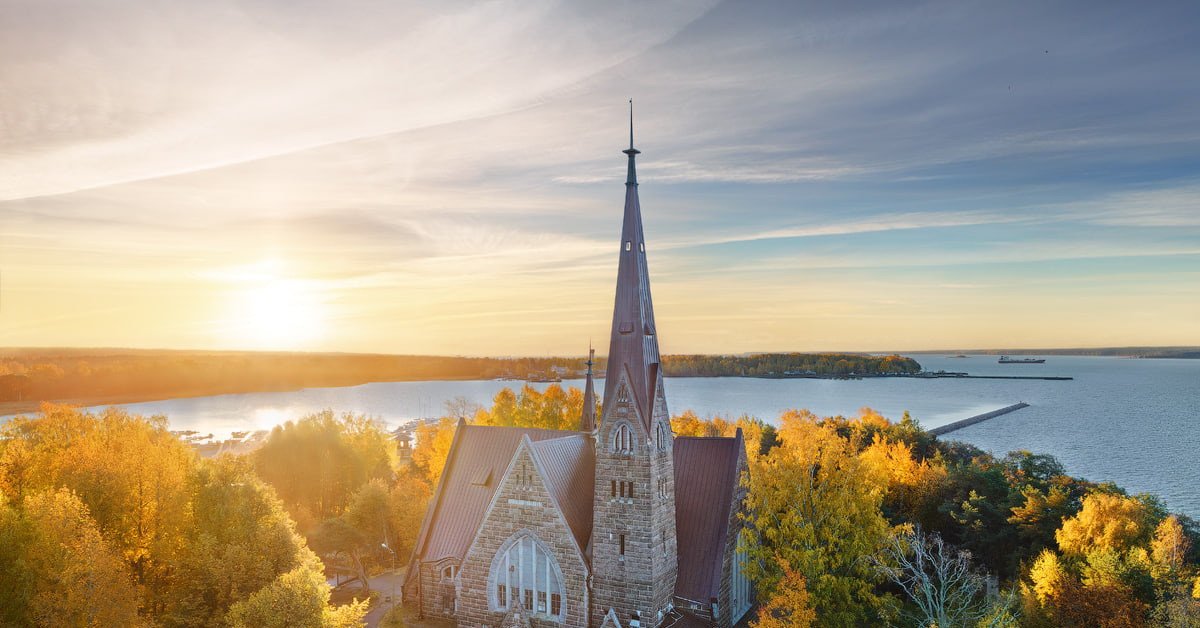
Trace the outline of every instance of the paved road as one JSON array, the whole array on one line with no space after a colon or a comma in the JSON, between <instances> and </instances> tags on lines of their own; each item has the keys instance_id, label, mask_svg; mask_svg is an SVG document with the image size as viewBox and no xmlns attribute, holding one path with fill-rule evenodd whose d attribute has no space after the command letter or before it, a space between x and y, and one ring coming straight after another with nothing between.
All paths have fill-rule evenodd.
<instances>
[{"instance_id":1,"label":"paved road","mask_svg":"<svg viewBox=\"0 0 1200 628\"><path fill-rule=\"evenodd\" d=\"M368 580L369 588L380 593L380 603L366 614L364 618L367 628L376 628L386 611L391 607L391 603L383 601L392 594L393 579L395 587L396 595L395 603L400 604L400 590L402 583L402 576L385 572Z\"/></svg>"}]
</instances>

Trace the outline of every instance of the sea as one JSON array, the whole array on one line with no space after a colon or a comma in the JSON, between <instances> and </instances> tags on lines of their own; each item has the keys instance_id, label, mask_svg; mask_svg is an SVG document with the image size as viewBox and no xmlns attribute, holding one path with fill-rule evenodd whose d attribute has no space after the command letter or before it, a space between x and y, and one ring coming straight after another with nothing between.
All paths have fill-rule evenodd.
<instances>
[{"instance_id":1,"label":"sea","mask_svg":"<svg viewBox=\"0 0 1200 628\"><path fill-rule=\"evenodd\" d=\"M669 409L674 415L689 409L701 417L750 415L774 423L786 410L805 408L820 416L854 416L867 406L898 422L905 410L928 429L1022 402L1030 406L950 433L941 438L964 441L999 455L1018 449L1054 455L1072 476L1114 482L1131 493L1156 493L1171 510L1200 518L1200 360L1136 359L1109 357L1047 356L1045 364L999 364L995 355L969 355L964 358L918 354L917 359L927 371L965 372L974 375L1068 377L1072 380L940 378L936 379L882 378L850 379L667 378L665 388ZM460 398L486 407L501 388L520 388L525 382L484 380L371 383L352 387L311 388L288 392L233 394L128 404L131 413L167 415L173 430L193 430L222 440L235 431L261 430L326 409L368 414L395 428L414 419L442 416L447 402ZM583 380L566 380L560 385L582 387ZM531 384L542 390L549 384Z\"/></svg>"}]
</instances>

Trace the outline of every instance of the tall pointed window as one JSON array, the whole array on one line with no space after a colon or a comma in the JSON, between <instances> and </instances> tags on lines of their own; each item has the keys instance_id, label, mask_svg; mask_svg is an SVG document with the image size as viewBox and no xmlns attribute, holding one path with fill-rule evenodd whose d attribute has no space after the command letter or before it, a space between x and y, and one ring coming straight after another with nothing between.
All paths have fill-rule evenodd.
<instances>
[{"instance_id":1,"label":"tall pointed window","mask_svg":"<svg viewBox=\"0 0 1200 628\"><path fill-rule=\"evenodd\" d=\"M656 442L657 448L661 451L666 451L668 443L668 439L665 428L662 423L658 423L656 431Z\"/></svg>"},{"instance_id":2,"label":"tall pointed window","mask_svg":"<svg viewBox=\"0 0 1200 628\"><path fill-rule=\"evenodd\" d=\"M620 453L629 453L633 451L633 437L632 432L627 424L621 423L615 429L613 433L613 451Z\"/></svg>"},{"instance_id":3,"label":"tall pointed window","mask_svg":"<svg viewBox=\"0 0 1200 628\"><path fill-rule=\"evenodd\" d=\"M560 571L555 560L543 544L527 533L522 533L510 539L495 557L489 577L489 605L492 610L506 610L518 604L532 614L558 619L562 612L562 588Z\"/></svg>"}]
</instances>

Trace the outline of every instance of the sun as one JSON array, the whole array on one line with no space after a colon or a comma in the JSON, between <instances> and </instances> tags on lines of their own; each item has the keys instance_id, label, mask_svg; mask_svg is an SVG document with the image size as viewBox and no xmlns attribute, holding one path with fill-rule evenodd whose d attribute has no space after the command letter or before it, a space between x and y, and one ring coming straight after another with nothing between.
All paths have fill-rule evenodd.
<instances>
[{"instance_id":1,"label":"sun","mask_svg":"<svg viewBox=\"0 0 1200 628\"><path fill-rule=\"evenodd\" d=\"M312 294L306 291L301 282L294 280L274 280L250 292L247 315L248 327L260 344L273 348L296 348L309 345L317 337L320 327L317 305Z\"/></svg>"},{"instance_id":2,"label":"sun","mask_svg":"<svg viewBox=\"0 0 1200 628\"><path fill-rule=\"evenodd\" d=\"M225 277L234 284L226 324L226 341L241 348L265 350L300 350L310 348L321 338L325 322L324 307L320 293L310 281L280 276L273 271L278 264L258 264L249 269L242 269Z\"/></svg>"}]
</instances>

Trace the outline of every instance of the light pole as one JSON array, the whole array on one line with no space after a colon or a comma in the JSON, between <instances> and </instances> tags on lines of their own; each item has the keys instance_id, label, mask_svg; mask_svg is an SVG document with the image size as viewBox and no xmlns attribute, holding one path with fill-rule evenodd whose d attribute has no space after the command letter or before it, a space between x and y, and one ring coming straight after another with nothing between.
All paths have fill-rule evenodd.
<instances>
[{"instance_id":1,"label":"light pole","mask_svg":"<svg viewBox=\"0 0 1200 628\"><path fill-rule=\"evenodd\" d=\"M396 556L394 551L386 543L382 543L382 547L390 552L392 556L391 584L392 591L391 598L391 603L394 610L395 605L395 558Z\"/></svg>"}]
</instances>

